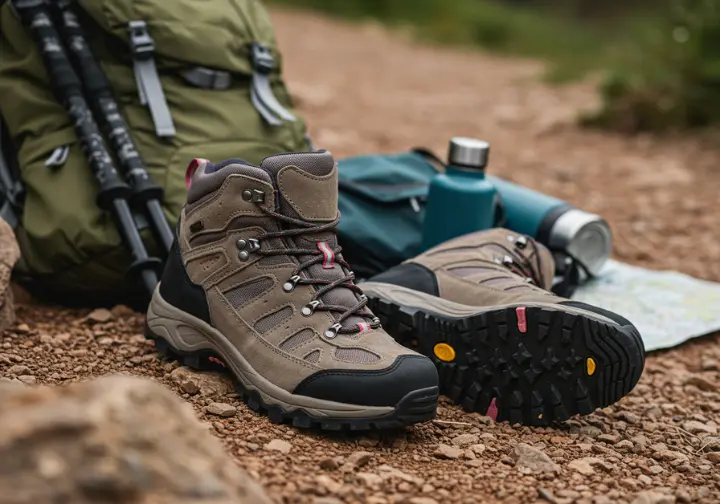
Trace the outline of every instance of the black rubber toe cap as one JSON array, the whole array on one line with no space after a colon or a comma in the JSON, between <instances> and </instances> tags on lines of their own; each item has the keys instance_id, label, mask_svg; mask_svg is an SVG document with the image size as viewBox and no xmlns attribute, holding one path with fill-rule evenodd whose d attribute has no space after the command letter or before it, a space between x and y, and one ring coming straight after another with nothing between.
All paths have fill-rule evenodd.
<instances>
[{"instance_id":1,"label":"black rubber toe cap","mask_svg":"<svg viewBox=\"0 0 720 504\"><path fill-rule=\"evenodd\" d=\"M408 394L414 391L438 386L439 381L437 371L432 361L422 355L404 355L397 358L390 367L377 371L357 370L331 370L321 371L310 376L301 382L292 393L335 402L367 406L395 406Z\"/></svg>"}]
</instances>

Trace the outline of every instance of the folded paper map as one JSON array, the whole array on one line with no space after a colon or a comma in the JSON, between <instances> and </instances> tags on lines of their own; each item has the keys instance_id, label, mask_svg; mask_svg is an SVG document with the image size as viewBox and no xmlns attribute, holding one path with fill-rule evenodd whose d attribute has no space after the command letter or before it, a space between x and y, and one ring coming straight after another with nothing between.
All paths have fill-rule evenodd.
<instances>
[{"instance_id":1,"label":"folded paper map","mask_svg":"<svg viewBox=\"0 0 720 504\"><path fill-rule=\"evenodd\" d=\"M647 351L669 348L680 344L690 339L720 331L720 284L696 279L687 275L672 271L654 271L609 260L600 275L578 288L572 299L594 305L618 313L633 322L642 336Z\"/></svg>"}]
</instances>

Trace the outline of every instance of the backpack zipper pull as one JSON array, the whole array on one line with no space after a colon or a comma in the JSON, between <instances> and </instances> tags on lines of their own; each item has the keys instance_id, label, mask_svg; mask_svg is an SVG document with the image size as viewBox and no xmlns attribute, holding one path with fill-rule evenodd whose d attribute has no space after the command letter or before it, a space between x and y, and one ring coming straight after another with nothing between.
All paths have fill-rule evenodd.
<instances>
[{"instance_id":1,"label":"backpack zipper pull","mask_svg":"<svg viewBox=\"0 0 720 504\"><path fill-rule=\"evenodd\" d=\"M253 42L251 46L251 55L253 71L251 90L251 100L253 105L256 109L268 123L274 126L278 126L282 124L282 120L293 122L297 119L287 109L282 106L274 95L270 83L270 74L276 67L276 63L267 46L258 42Z\"/></svg>"},{"instance_id":2,"label":"backpack zipper pull","mask_svg":"<svg viewBox=\"0 0 720 504\"><path fill-rule=\"evenodd\" d=\"M419 202L417 197L411 197L409 201L412 208L415 213L420 213L421 209Z\"/></svg>"}]
</instances>

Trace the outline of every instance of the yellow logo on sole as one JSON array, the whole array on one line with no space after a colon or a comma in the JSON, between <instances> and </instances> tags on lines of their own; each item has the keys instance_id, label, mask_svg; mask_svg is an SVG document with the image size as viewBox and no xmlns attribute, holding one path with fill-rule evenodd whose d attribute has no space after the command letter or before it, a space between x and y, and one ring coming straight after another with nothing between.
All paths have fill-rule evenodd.
<instances>
[{"instance_id":1,"label":"yellow logo on sole","mask_svg":"<svg viewBox=\"0 0 720 504\"><path fill-rule=\"evenodd\" d=\"M587 372L589 376L593 375L596 369L596 365L595 361L591 358L587 358L586 364L587 368Z\"/></svg>"},{"instance_id":2,"label":"yellow logo on sole","mask_svg":"<svg viewBox=\"0 0 720 504\"><path fill-rule=\"evenodd\" d=\"M441 360L446 362L450 362L454 360L456 356L455 350L449 345L445 343L439 343L435 345L434 350L433 350L436 357Z\"/></svg>"}]
</instances>

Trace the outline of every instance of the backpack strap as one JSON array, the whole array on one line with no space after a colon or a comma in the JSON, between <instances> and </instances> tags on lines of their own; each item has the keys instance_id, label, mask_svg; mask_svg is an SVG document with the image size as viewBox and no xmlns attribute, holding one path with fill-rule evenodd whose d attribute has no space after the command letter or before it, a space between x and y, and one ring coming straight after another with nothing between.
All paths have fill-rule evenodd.
<instances>
[{"instance_id":1,"label":"backpack strap","mask_svg":"<svg viewBox=\"0 0 720 504\"><path fill-rule=\"evenodd\" d=\"M182 77L190 84L196 87L208 90L224 90L229 88L232 84L232 77L230 72L198 66L188 69L182 73Z\"/></svg>"},{"instance_id":2,"label":"backpack strap","mask_svg":"<svg viewBox=\"0 0 720 504\"><path fill-rule=\"evenodd\" d=\"M145 22L140 20L129 22L130 38L134 70L140 101L144 105L148 105L155 126L156 134L160 137L173 137L176 132L170 111L161 85L154 58L155 48L154 41L150 36Z\"/></svg>"},{"instance_id":3,"label":"backpack strap","mask_svg":"<svg viewBox=\"0 0 720 504\"><path fill-rule=\"evenodd\" d=\"M269 49L264 45L255 41L251 47L251 53L253 72L251 90L251 100L254 106L264 119L271 125L278 126L282 124L282 120L293 122L297 119L285 108L279 103L272 90L269 76L276 66L276 62Z\"/></svg>"}]
</instances>

